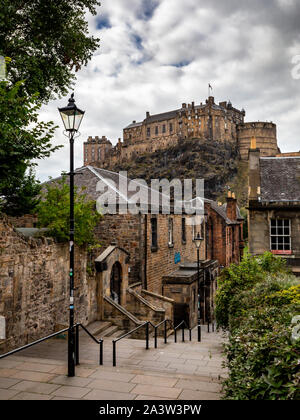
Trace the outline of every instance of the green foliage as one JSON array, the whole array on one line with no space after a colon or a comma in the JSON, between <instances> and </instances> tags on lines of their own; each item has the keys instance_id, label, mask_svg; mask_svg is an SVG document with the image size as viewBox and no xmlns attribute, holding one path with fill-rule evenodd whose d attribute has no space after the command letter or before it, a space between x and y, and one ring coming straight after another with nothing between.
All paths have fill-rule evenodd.
<instances>
[{"instance_id":1,"label":"green foliage","mask_svg":"<svg viewBox=\"0 0 300 420\"><path fill-rule=\"evenodd\" d=\"M20 95L21 81L12 86L7 82L0 82L0 196L2 200L1 210L10 213L23 214L30 212L34 205L34 198L38 192L39 188L37 183L34 178L32 171L27 169L35 165L29 162L33 159L38 159L47 157L59 147L53 147L50 141L55 129L52 122L45 123L38 121L38 113L40 106L36 104L36 95L25 97Z\"/></svg>"},{"instance_id":2,"label":"green foliage","mask_svg":"<svg viewBox=\"0 0 300 420\"><path fill-rule=\"evenodd\" d=\"M65 176L61 180L51 183L45 184L45 189L42 193L42 198L36 208L38 219L38 227L48 228L47 236L51 236L62 242L69 240L69 215L70 197L69 199L70 190L69 186L66 182ZM75 243L80 246L86 244L95 244L94 229L101 216L95 209L95 203L89 200L83 190L79 191L75 187L74 200L75 232Z\"/></svg>"},{"instance_id":3,"label":"green foliage","mask_svg":"<svg viewBox=\"0 0 300 420\"><path fill-rule=\"evenodd\" d=\"M275 400L300 399L300 372L299 367L300 339L292 341L292 318L300 312L300 287L299 280L288 272L282 259L267 253L262 256L254 258L246 254L239 268L235 266L230 266L227 271L222 273L219 283L220 287L217 293L217 310L218 322L224 328L230 328L229 342L225 346L225 353L227 357L226 365L229 370L229 377L223 382L224 398L238 400L260 400L264 399ZM227 312L226 316L222 315L222 310Z\"/></svg>"},{"instance_id":4,"label":"green foliage","mask_svg":"<svg viewBox=\"0 0 300 420\"><path fill-rule=\"evenodd\" d=\"M218 279L218 289L216 295L216 317L218 326L225 329L229 327L229 322L232 315L234 316L239 307L239 302L234 298L237 294L252 287L258 282L262 281L268 273L286 272L285 263L283 259L276 257L271 253L267 251L262 257L253 257L246 251L240 264L232 264L223 270L220 277Z\"/></svg>"},{"instance_id":5,"label":"green foliage","mask_svg":"<svg viewBox=\"0 0 300 420\"><path fill-rule=\"evenodd\" d=\"M99 39L88 35L88 24L86 18L87 11L95 15L100 4L99 0L34 0L21 2L17 0L2 0L0 12L0 54L11 58L7 73L8 80L14 83L24 79L23 93L30 96L38 91L40 100L46 102L56 96L66 95L75 80L74 71L78 70L89 61L93 53L99 47Z\"/></svg>"}]
</instances>

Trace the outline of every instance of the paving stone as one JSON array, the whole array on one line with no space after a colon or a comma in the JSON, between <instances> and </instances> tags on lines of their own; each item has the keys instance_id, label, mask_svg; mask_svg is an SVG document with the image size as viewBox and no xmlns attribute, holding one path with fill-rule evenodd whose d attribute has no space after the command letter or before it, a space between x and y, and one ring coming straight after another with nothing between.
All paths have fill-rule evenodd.
<instances>
[{"instance_id":1,"label":"paving stone","mask_svg":"<svg viewBox=\"0 0 300 420\"><path fill-rule=\"evenodd\" d=\"M158 386L171 387L172 387L177 383L178 379L174 378L165 377L159 376L138 375L133 378L131 382L138 384L151 384L149 385L157 384Z\"/></svg>"},{"instance_id":2,"label":"paving stone","mask_svg":"<svg viewBox=\"0 0 300 420\"><path fill-rule=\"evenodd\" d=\"M90 393L90 389L81 387L69 386L62 386L53 392L52 395L62 397L81 398L85 396L89 391Z\"/></svg>"},{"instance_id":3,"label":"paving stone","mask_svg":"<svg viewBox=\"0 0 300 420\"><path fill-rule=\"evenodd\" d=\"M210 392L200 391L187 390L183 390L179 396L178 399L181 400L199 400L197 401L206 400L218 400L220 399L219 394Z\"/></svg>"},{"instance_id":4,"label":"paving stone","mask_svg":"<svg viewBox=\"0 0 300 420\"><path fill-rule=\"evenodd\" d=\"M48 382L53 379L55 375L45 373L29 371L23 371L19 370L21 371L17 371L10 377L14 378L26 380L31 381L44 382Z\"/></svg>"},{"instance_id":5,"label":"paving stone","mask_svg":"<svg viewBox=\"0 0 300 420\"><path fill-rule=\"evenodd\" d=\"M83 387L88 386L88 384L94 379L90 378L70 377L63 375L56 377L50 381L52 384L56 384L72 386L77 387Z\"/></svg>"},{"instance_id":6,"label":"paving stone","mask_svg":"<svg viewBox=\"0 0 300 420\"><path fill-rule=\"evenodd\" d=\"M129 393L125 393L109 391L94 389L84 396L85 401L86 400L120 400L118 401L127 400L134 400L136 396L135 394Z\"/></svg>"},{"instance_id":7,"label":"paving stone","mask_svg":"<svg viewBox=\"0 0 300 420\"><path fill-rule=\"evenodd\" d=\"M88 387L91 388L120 392L125 392L129 393L135 386L136 385L135 383L121 382L113 380L114 381L110 381L106 379L99 380L101 379L97 379L89 383Z\"/></svg>"},{"instance_id":8,"label":"paving stone","mask_svg":"<svg viewBox=\"0 0 300 420\"><path fill-rule=\"evenodd\" d=\"M9 388L14 385L21 381L19 379L7 378L0 378L0 388L5 389Z\"/></svg>"},{"instance_id":9,"label":"paving stone","mask_svg":"<svg viewBox=\"0 0 300 420\"><path fill-rule=\"evenodd\" d=\"M135 375L134 374L120 373L116 371L117 372L106 371L104 376L104 373L100 371L98 371L91 375L90 378L99 379L103 379L103 377L105 377L105 379L110 380L125 382L129 382Z\"/></svg>"},{"instance_id":10,"label":"paving stone","mask_svg":"<svg viewBox=\"0 0 300 420\"><path fill-rule=\"evenodd\" d=\"M77 399L78 398L63 397L54 397L50 399L53 400L80 400L79 398Z\"/></svg>"},{"instance_id":11,"label":"paving stone","mask_svg":"<svg viewBox=\"0 0 300 420\"><path fill-rule=\"evenodd\" d=\"M151 400L161 401L164 400L162 401L169 400L173 400L170 398L165 398L167 397L162 398L151 396L142 395L138 395L135 399L136 400L146 400L144 401Z\"/></svg>"},{"instance_id":12,"label":"paving stone","mask_svg":"<svg viewBox=\"0 0 300 420\"><path fill-rule=\"evenodd\" d=\"M0 377L12 377L12 375L14 375L17 371L16 369L4 368L0 368Z\"/></svg>"},{"instance_id":13,"label":"paving stone","mask_svg":"<svg viewBox=\"0 0 300 420\"><path fill-rule=\"evenodd\" d=\"M196 381L180 379L176 384L175 387L183 389L187 389L191 390L200 391L214 392L218 393L221 389L221 385L217 383Z\"/></svg>"},{"instance_id":14,"label":"paving stone","mask_svg":"<svg viewBox=\"0 0 300 420\"><path fill-rule=\"evenodd\" d=\"M19 393L11 399L14 400L50 400L51 398L51 396L50 395L34 393L26 392L19 392L18 390Z\"/></svg>"},{"instance_id":15,"label":"paving stone","mask_svg":"<svg viewBox=\"0 0 300 420\"><path fill-rule=\"evenodd\" d=\"M162 398L166 397L167 398L175 399L180 395L181 391L180 389L175 388L165 387L153 385L148 385L138 384L131 392L135 394L154 396Z\"/></svg>"},{"instance_id":16,"label":"paving stone","mask_svg":"<svg viewBox=\"0 0 300 420\"><path fill-rule=\"evenodd\" d=\"M0 368L14 368L22 364L22 361L10 360L10 357L8 357L0 360Z\"/></svg>"},{"instance_id":17,"label":"paving stone","mask_svg":"<svg viewBox=\"0 0 300 420\"><path fill-rule=\"evenodd\" d=\"M6 389L0 389L0 400L8 400L12 398L17 394L20 392L18 391Z\"/></svg>"},{"instance_id":18,"label":"paving stone","mask_svg":"<svg viewBox=\"0 0 300 420\"><path fill-rule=\"evenodd\" d=\"M50 365L38 363L31 363L25 362L18 366L17 369L24 370L39 372L47 373L51 371L53 369L53 365Z\"/></svg>"},{"instance_id":19,"label":"paving stone","mask_svg":"<svg viewBox=\"0 0 300 420\"><path fill-rule=\"evenodd\" d=\"M60 387L60 385L39 382L27 381L22 381L11 387L11 389L13 389L21 391L27 391L32 393L49 394L51 393Z\"/></svg>"}]
</instances>

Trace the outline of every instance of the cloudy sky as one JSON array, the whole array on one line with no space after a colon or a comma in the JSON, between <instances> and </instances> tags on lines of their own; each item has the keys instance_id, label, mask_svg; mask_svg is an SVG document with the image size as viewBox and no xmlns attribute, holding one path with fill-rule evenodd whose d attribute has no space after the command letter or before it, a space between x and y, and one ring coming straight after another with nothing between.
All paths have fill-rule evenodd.
<instances>
[{"instance_id":1,"label":"cloudy sky","mask_svg":"<svg viewBox=\"0 0 300 420\"><path fill-rule=\"evenodd\" d=\"M88 136L105 135L115 144L118 138L122 136L122 129L134 120L144 120L146 111L153 114L179 108L182 102L193 102L197 104L205 100L208 94L208 82L212 84L216 102L230 99L234 107L246 109L246 121L274 121L277 125L279 146L283 152L300 150L299 120L300 110L300 4L298 0L129 0L103 0L97 16L88 16L90 33L101 38L101 46L88 65L77 73L75 96L77 106L86 111L81 128L81 135L76 141L76 167L82 166L83 154L83 143ZM55 144L65 144L64 148L39 163L36 176L43 181L68 169L68 140L63 136L62 127L56 131ZM62 126L56 107L66 105L68 97L52 102L42 109L41 117L44 121L51 119L57 124Z\"/></svg>"}]
</instances>

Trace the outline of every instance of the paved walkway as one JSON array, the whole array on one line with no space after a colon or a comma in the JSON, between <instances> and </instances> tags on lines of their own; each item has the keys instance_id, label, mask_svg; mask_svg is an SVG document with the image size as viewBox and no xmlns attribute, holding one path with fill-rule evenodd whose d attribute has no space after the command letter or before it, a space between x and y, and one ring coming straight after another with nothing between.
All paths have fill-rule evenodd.
<instances>
[{"instance_id":1,"label":"paved walkway","mask_svg":"<svg viewBox=\"0 0 300 420\"><path fill-rule=\"evenodd\" d=\"M211 400L220 399L220 379L226 375L226 370L221 367L223 359L221 354L224 338L221 333L212 333L202 332L202 343L197 342L197 333L196 328L193 332L193 341L180 342L182 333L178 333L178 342L174 344L174 337L169 337L168 344L164 344L162 339L158 339L158 348L154 349L152 339L150 349L145 351L145 341L128 339L121 340L117 345L117 367L112 367L112 347L111 338L106 338L104 342L104 366L98 366L99 348L89 337L81 335L80 340L80 366L76 367L76 377L70 378L66 376L67 344L65 340L59 339L53 339L6 358L0 361L0 399L27 400L49 399L58 400L70 399L99 400Z\"/></svg>"}]
</instances>

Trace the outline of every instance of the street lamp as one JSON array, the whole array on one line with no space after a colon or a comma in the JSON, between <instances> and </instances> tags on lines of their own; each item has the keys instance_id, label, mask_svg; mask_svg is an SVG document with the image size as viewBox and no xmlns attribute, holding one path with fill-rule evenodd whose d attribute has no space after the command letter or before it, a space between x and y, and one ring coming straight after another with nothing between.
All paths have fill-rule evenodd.
<instances>
[{"instance_id":1,"label":"street lamp","mask_svg":"<svg viewBox=\"0 0 300 420\"><path fill-rule=\"evenodd\" d=\"M194 240L196 245L197 251L197 267L198 285L198 323L200 326L200 318L201 320L200 311L200 251L201 243L203 240L203 239L200 235L199 231L197 234L197 235Z\"/></svg>"},{"instance_id":2,"label":"street lamp","mask_svg":"<svg viewBox=\"0 0 300 420\"><path fill-rule=\"evenodd\" d=\"M84 114L85 113L76 107L74 97L74 93L72 93L67 106L62 108L58 108L60 114L65 128L68 134L70 146L70 170L69 174L70 178L70 235L69 233L70 243L69 249L70 257L70 269L69 273L70 293L69 320L68 343L68 376L71 377L75 376L75 346L74 323L74 234L75 232L74 205L74 139L75 133L77 133L81 123Z\"/></svg>"}]
</instances>

